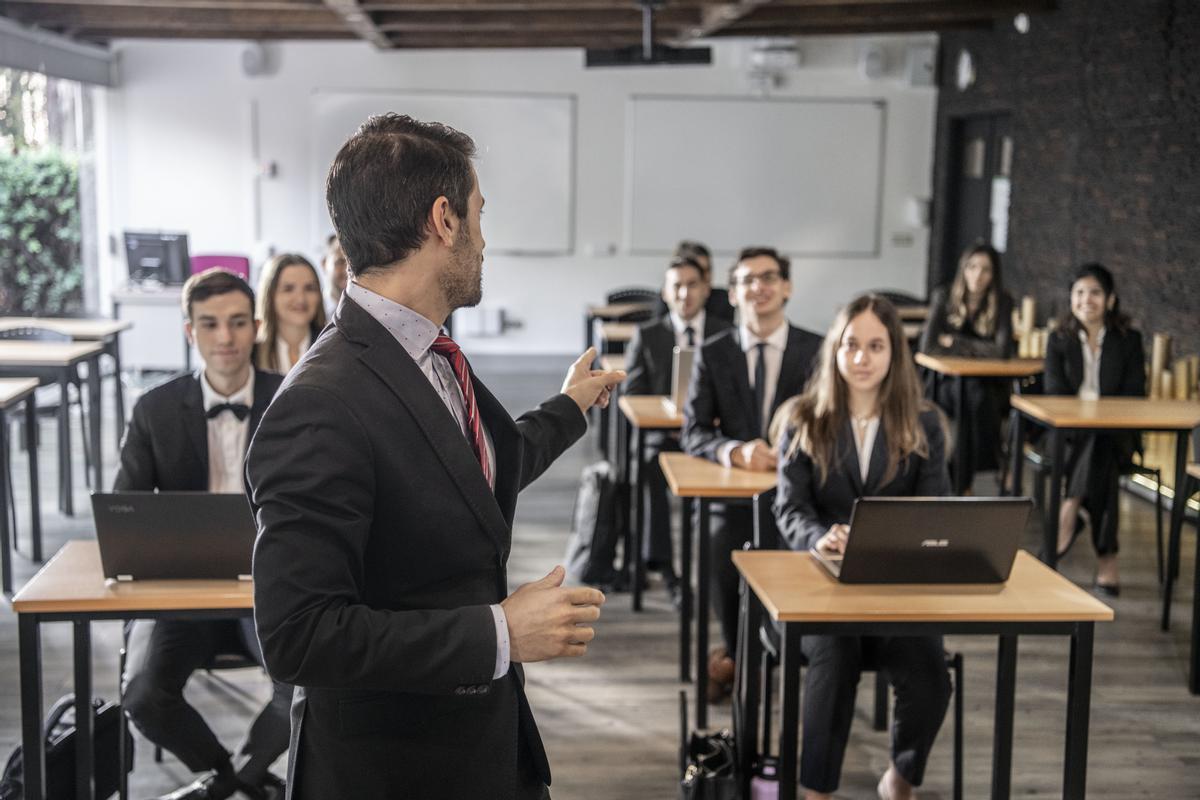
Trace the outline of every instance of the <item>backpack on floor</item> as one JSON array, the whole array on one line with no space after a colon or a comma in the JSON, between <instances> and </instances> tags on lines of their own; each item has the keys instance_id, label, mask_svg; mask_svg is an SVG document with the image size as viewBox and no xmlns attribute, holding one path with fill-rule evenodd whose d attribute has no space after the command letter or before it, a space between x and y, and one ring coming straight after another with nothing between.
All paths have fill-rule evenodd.
<instances>
[{"instance_id":1,"label":"backpack on floor","mask_svg":"<svg viewBox=\"0 0 1200 800\"><path fill-rule=\"evenodd\" d=\"M76 735L74 694L68 694L57 700L47 714L43 729L45 733L46 800L72 800L76 797L75 778L76 773L75 748ZM120 774L119 736L121 707L96 697L92 702L94 751L93 755L95 798L99 800L110 797L118 791ZM24 768L22 747L18 746L9 757L0 780L0 800L21 800L24 796ZM126 772L132 771L134 750L132 737L126 728Z\"/></svg>"},{"instance_id":2,"label":"backpack on floor","mask_svg":"<svg viewBox=\"0 0 1200 800\"><path fill-rule=\"evenodd\" d=\"M565 557L567 574L570 579L592 585L611 585L616 582L618 573L614 566L619 535L617 523L618 492L614 469L607 461L599 461L584 468L572 515L572 526Z\"/></svg>"}]
</instances>

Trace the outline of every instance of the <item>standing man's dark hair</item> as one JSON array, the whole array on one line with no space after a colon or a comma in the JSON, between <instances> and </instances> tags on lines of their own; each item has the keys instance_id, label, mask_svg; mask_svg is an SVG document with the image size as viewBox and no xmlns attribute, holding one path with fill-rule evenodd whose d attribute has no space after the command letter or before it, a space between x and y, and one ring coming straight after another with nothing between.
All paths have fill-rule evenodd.
<instances>
[{"instance_id":1,"label":"standing man's dark hair","mask_svg":"<svg viewBox=\"0 0 1200 800\"><path fill-rule=\"evenodd\" d=\"M471 137L443 124L421 122L407 116L391 113L370 117L338 152L327 176L326 195L329 213L352 274L357 277L406 258L419 248L429 234L428 211L438 197L446 197L452 210L462 219L468 215L468 200L476 180L471 162L476 149Z\"/></svg>"}]
</instances>

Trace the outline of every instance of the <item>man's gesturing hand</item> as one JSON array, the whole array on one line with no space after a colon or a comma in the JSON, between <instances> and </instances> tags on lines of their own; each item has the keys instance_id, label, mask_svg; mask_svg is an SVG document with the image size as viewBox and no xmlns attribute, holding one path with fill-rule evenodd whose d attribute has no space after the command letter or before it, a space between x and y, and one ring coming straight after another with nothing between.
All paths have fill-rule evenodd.
<instances>
[{"instance_id":1,"label":"man's gesturing hand","mask_svg":"<svg viewBox=\"0 0 1200 800\"><path fill-rule=\"evenodd\" d=\"M597 620L606 597L599 591L589 587L562 587L565 571L562 566L556 566L547 576L537 581L522 585L501 603L507 619L510 638L510 661L527 663L567 656L583 656L588 644L596 634L589 624Z\"/></svg>"},{"instance_id":2,"label":"man's gesturing hand","mask_svg":"<svg viewBox=\"0 0 1200 800\"><path fill-rule=\"evenodd\" d=\"M608 406L611 388L625 379L626 372L618 370L608 371L591 369L591 364L596 360L596 348L590 347L572 364L563 383L561 391L573 399L585 414L594 404L603 408Z\"/></svg>"}]
</instances>

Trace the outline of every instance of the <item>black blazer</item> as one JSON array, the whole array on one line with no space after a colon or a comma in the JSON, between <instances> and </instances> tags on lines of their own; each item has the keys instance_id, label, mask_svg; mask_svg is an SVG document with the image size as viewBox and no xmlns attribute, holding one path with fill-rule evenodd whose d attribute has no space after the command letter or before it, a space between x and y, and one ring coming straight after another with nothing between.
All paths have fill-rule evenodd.
<instances>
[{"instance_id":1,"label":"black blazer","mask_svg":"<svg viewBox=\"0 0 1200 800\"><path fill-rule=\"evenodd\" d=\"M207 491L209 478L207 422L204 410L200 371L174 378L146 392L135 405L121 448L119 468L114 483L114 491ZM247 443L251 439L263 415L283 380L281 376L256 369Z\"/></svg>"},{"instance_id":2,"label":"black blazer","mask_svg":"<svg viewBox=\"0 0 1200 800\"><path fill-rule=\"evenodd\" d=\"M1114 328L1108 328L1105 334L1099 368L1099 386L1101 396L1145 396L1145 361L1141 333L1131 329L1123 332ZM1083 350L1077 333L1055 331L1048 337L1044 376L1045 393L1049 395L1076 395L1083 381Z\"/></svg>"},{"instance_id":3,"label":"black blazer","mask_svg":"<svg viewBox=\"0 0 1200 800\"><path fill-rule=\"evenodd\" d=\"M702 345L694 364L684 415L683 448L686 453L717 461L723 445L732 441L748 441L762 437L755 427L756 414L745 354L740 345L738 329L734 328L718 334ZM790 324L775 396L769 406L772 416L783 402L801 392L815 366L822 340L820 336Z\"/></svg>"},{"instance_id":4,"label":"black blazer","mask_svg":"<svg viewBox=\"0 0 1200 800\"><path fill-rule=\"evenodd\" d=\"M524 693L520 665L495 682L496 634L490 606L508 594L506 567L517 494L586 431L586 420L573 400L560 394L514 422L484 385L472 376L481 416L494 444L497 482L492 492L465 437L426 377L389 332L351 299L344 296L332 322L291 372L258 429L247 458L247 479L259 529L253 563L256 623L267 667L273 678L296 685L287 795L295 800L514 797L519 750L548 785L550 777L544 750Z\"/></svg>"},{"instance_id":5,"label":"black blazer","mask_svg":"<svg viewBox=\"0 0 1200 800\"><path fill-rule=\"evenodd\" d=\"M705 305L706 319L714 318L724 320L732 325L735 318L735 310L729 300L728 289L712 287ZM669 310L665 302L660 298L656 304L654 313L656 318L667 314Z\"/></svg>"},{"instance_id":6,"label":"black blazer","mask_svg":"<svg viewBox=\"0 0 1200 800\"><path fill-rule=\"evenodd\" d=\"M849 523L855 500L861 497L917 497L944 496L951 493L946 460L945 437L940 414L936 409L930 408L921 412L919 419L928 441L929 457L912 456L901 461L894 476L887 483L883 482L888 457L884 427L880 424L872 449L866 483L861 480L858 457L849 421L844 426L838 438L836 450L838 456L824 483L820 483L820 473L811 458L800 449L790 458L781 459L774 513L781 536L793 550L804 551L815 545L834 523ZM788 432L781 444L782 452L787 453L793 432Z\"/></svg>"},{"instance_id":7,"label":"black blazer","mask_svg":"<svg viewBox=\"0 0 1200 800\"><path fill-rule=\"evenodd\" d=\"M627 377L622 388L623 392L633 395L670 395L671 391L673 349L676 343L675 332L669 316L665 316L638 327L626 351L627 365ZM712 336L733 326L729 321L706 313L704 328L696 342L697 346Z\"/></svg>"},{"instance_id":8,"label":"black blazer","mask_svg":"<svg viewBox=\"0 0 1200 800\"><path fill-rule=\"evenodd\" d=\"M925 353L987 358L1007 358L1012 355L1014 348L1012 324L1013 300L1007 292L1001 292L998 301L996 327L992 337L984 337L977 335L968 319L961 328L952 326L948 319L949 309L949 293L947 287L940 287L933 292L930 303L930 312L919 343L919 350ZM952 334L955 343L947 349L937 341L942 334Z\"/></svg>"}]
</instances>

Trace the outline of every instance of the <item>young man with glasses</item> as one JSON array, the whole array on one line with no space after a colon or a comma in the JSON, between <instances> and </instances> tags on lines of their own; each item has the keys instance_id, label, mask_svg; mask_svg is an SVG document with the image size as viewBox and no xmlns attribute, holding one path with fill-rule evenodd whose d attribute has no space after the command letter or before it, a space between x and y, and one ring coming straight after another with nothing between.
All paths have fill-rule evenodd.
<instances>
[{"instance_id":1,"label":"young man with glasses","mask_svg":"<svg viewBox=\"0 0 1200 800\"><path fill-rule=\"evenodd\" d=\"M688 394L683 433L683 450L730 467L771 472L776 468L776 453L767 440L769 424L779 405L802 390L815 363L822 337L788 323L785 310L791 291L790 262L771 247L744 248L730 272L731 301L740 313L740 325L705 342L699 350ZM733 662L729 654L735 651L738 611L738 576L729 555L751 539L753 531L752 509L748 503L713 504L710 541L713 604L721 626L726 647L714 649L709 661L709 700L718 700L732 688Z\"/></svg>"}]
</instances>

